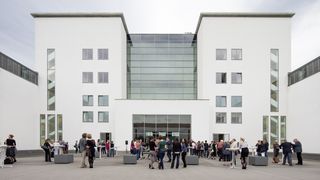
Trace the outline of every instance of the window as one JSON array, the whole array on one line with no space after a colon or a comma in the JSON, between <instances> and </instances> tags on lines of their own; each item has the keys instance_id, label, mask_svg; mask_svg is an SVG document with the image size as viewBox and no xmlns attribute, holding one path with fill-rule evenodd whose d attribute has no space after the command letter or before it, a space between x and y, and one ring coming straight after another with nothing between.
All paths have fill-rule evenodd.
<instances>
[{"instance_id":1,"label":"window","mask_svg":"<svg viewBox=\"0 0 320 180\"><path fill-rule=\"evenodd\" d=\"M278 112L279 110L279 50L277 49L271 49L270 52L270 68L271 66L270 73L270 81L271 79L270 86L270 106L271 112Z\"/></svg>"},{"instance_id":2,"label":"window","mask_svg":"<svg viewBox=\"0 0 320 180\"><path fill-rule=\"evenodd\" d=\"M223 73L219 72L217 73L216 74L216 84L226 84L227 78L227 73Z\"/></svg>"},{"instance_id":3,"label":"window","mask_svg":"<svg viewBox=\"0 0 320 180\"><path fill-rule=\"evenodd\" d=\"M98 83L108 83L108 72L98 72Z\"/></svg>"},{"instance_id":4,"label":"window","mask_svg":"<svg viewBox=\"0 0 320 180\"><path fill-rule=\"evenodd\" d=\"M216 60L227 60L227 49L216 49Z\"/></svg>"},{"instance_id":5,"label":"window","mask_svg":"<svg viewBox=\"0 0 320 180\"><path fill-rule=\"evenodd\" d=\"M46 124L45 120L46 122L45 114L40 114L40 145L43 145L45 141L46 136L45 132L46 132L45 128L46 130Z\"/></svg>"},{"instance_id":6,"label":"window","mask_svg":"<svg viewBox=\"0 0 320 180\"><path fill-rule=\"evenodd\" d=\"M57 135L58 141L64 140L63 139L63 119L62 114L58 114L57 117Z\"/></svg>"},{"instance_id":7,"label":"window","mask_svg":"<svg viewBox=\"0 0 320 180\"><path fill-rule=\"evenodd\" d=\"M108 60L108 49L98 49L98 60Z\"/></svg>"},{"instance_id":8,"label":"window","mask_svg":"<svg viewBox=\"0 0 320 180\"><path fill-rule=\"evenodd\" d=\"M105 111L101 112L98 112L98 122L104 122L108 123L109 121L109 112Z\"/></svg>"},{"instance_id":9,"label":"window","mask_svg":"<svg viewBox=\"0 0 320 180\"><path fill-rule=\"evenodd\" d=\"M231 59L234 60L242 60L242 49L231 49Z\"/></svg>"},{"instance_id":10,"label":"window","mask_svg":"<svg viewBox=\"0 0 320 180\"><path fill-rule=\"evenodd\" d=\"M240 72L233 72L232 75L231 80L233 81L230 83L235 84L242 84L242 73Z\"/></svg>"},{"instance_id":11,"label":"window","mask_svg":"<svg viewBox=\"0 0 320 180\"><path fill-rule=\"evenodd\" d=\"M53 114L47 114L47 138L53 141L57 140L56 139L56 130L55 126L56 122L55 119L55 115Z\"/></svg>"},{"instance_id":12,"label":"window","mask_svg":"<svg viewBox=\"0 0 320 180\"><path fill-rule=\"evenodd\" d=\"M93 49L82 49L82 60L92 60L93 58Z\"/></svg>"},{"instance_id":13,"label":"window","mask_svg":"<svg viewBox=\"0 0 320 180\"><path fill-rule=\"evenodd\" d=\"M216 107L226 107L227 101L226 103L227 99L226 96L216 96Z\"/></svg>"},{"instance_id":14,"label":"window","mask_svg":"<svg viewBox=\"0 0 320 180\"><path fill-rule=\"evenodd\" d=\"M83 72L82 75L82 82L85 83L93 83L93 72Z\"/></svg>"},{"instance_id":15,"label":"window","mask_svg":"<svg viewBox=\"0 0 320 180\"><path fill-rule=\"evenodd\" d=\"M83 122L93 122L93 112L91 111L84 111L83 114Z\"/></svg>"},{"instance_id":16,"label":"window","mask_svg":"<svg viewBox=\"0 0 320 180\"><path fill-rule=\"evenodd\" d=\"M232 112L231 115L231 123L234 124L241 124L242 122L242 113L240 112Z\"/></svg>"},{"instance_id":17,"label":"window","mask_svg":"<svg viewBox=\"0 0 320 180\"><path fill-rule=\"evenodd\" d=\"M83 106L93 106L93 95L83 95Z\"/></svg>"},{"instance_id":18,"label":"window","mask_svg":"<svg viewBox=\"0 0 320 180\"><path fill-rule=\"evenodd\" d=\"M108 95L99 95L98 98L98 105L101 106L108 106L109 104L109 100Z\"/></svg>"},{"instance_id":19,"label":"window","mask_svg":"<svg viewBox=\"0 0 320 180\"><path fill-rule=\"evenodd\" d=\"M231 99L231 107L242 107L242 96L232 96Z\"/></svg>"},{"instance_id":20,"label":"window","mask_svg":"<svg viewBox=\"0 0 320 180\"><path fill-rule=\"evenodd\" d=\"M216 123L227 123L227 116L226 112L216 112Z\"/></svg>"}]
</instances>

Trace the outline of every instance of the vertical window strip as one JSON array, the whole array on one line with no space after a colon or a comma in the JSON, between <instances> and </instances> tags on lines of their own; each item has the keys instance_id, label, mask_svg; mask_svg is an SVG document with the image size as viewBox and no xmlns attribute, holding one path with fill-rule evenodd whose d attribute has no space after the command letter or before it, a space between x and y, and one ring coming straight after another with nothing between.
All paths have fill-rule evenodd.
<instances>
[{"instance_id":1,"label":"vertical window strip","mask_svg":"<svg viewBox=\"0 0 320 180\"><path fill-rule=\"evenodd\" d=\"M270 106L271 112L279 112L279 50L277 49L271 49L270 52Z\"/></svg>"},{"instance_id":2,"label":"vertical window strip","mask_svg":"<svg viewBox=\"0 0 320 180\"><path fill-rule=\"evenodd\" d=\"M56 110L55 109L55 49L47 49L47 110L52 111Z\"/></svg>"}]
</instances>

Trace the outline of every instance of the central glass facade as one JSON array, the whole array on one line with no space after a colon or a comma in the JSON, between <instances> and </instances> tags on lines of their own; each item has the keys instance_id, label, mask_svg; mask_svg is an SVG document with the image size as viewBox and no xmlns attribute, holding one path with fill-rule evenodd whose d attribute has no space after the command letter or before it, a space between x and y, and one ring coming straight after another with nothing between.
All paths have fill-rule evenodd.
<instances>
[{"instance_id":1,"label":"central glass facade","mask_svg":"<svg viewBox=\"0 0 320 180\"><path fill-rule=\"evenodd\" d=\"M128 59L127 78L127 84L128 90L127 99L197 99L197 53L197 46L195 34L130 34L128 38L127 47Z\"/></svg>"}]
</instances>

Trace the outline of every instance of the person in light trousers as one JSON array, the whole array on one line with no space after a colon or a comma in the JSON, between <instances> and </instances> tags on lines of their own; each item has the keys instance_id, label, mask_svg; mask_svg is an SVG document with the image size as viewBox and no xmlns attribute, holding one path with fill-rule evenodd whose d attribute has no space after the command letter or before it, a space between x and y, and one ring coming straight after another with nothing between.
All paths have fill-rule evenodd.
<instances>
[{"instance_id":1,"label":"person in light trousers","mask_svg":"<svg viewBox=\"0 0 320 180\"><path fill-rule=\"evenodd\" d=\"M85 162L87 154L86 153L86 138L87 134L85 132L84 134L83 132L82 137L79 141L79 152L80 152L82 157L81 160L81 168L83 168L87 167L86 163Z\"/></svg>"}]
</instances>

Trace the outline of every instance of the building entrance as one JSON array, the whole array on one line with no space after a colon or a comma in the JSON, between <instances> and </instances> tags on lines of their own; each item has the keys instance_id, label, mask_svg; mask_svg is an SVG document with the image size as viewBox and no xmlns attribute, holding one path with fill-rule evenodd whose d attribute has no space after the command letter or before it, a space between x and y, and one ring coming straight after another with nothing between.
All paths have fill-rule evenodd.
<instances>
[{"instance_id":1,"label":"building entrance","mask_svg":"<svg viewBox=\"0 0 320 180\"><path fill-rule=\"evenodd\" d=\"M191 137L191 115L154 115L146 115L136 114L132 116L133 128L133 139L141 139L145 142L148 142L150 138L162 136L163 137L168 137L172 139L178 138L179 140L183 138L189 140Z\"/></svg>"},{"instance_id":2,"label":"building entrance","mask_svg":"<svg viewBox=\"0 0 320 180\"><path fill-rule=\"evenodd\" d=\"M221 141L219 140L229 141L230 139L230 135L228 134L217 133L213 133L213 140L217 142Z\"/></svg>"}]
</instances>

